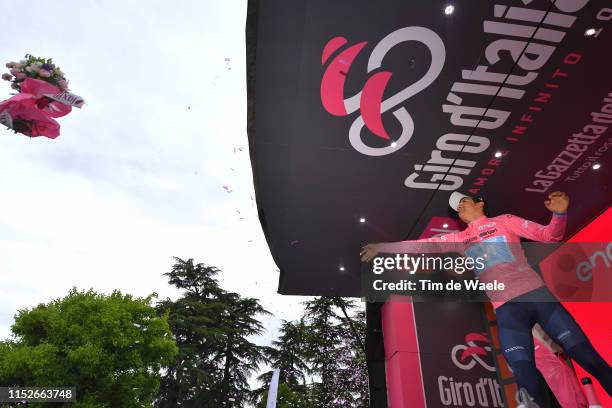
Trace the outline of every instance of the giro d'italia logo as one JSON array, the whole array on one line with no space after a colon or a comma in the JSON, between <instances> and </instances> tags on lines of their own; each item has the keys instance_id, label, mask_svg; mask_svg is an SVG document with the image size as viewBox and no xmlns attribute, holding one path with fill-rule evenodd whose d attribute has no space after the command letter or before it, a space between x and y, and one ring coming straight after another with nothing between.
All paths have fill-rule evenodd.
<instances>
[{"instance_id":1,"label":"giro d'italia logo","mask_svg":"<svg viewBox=\"0 0 612 408\"><path fill-rule=\"evenodd\" d=\"M328 113L335 116L348 116L358 111L360 115L354 120L348 132L351 145L360 153L371 156L382 156L396 151L408 143L414 133L415 123L408 109L403 105L409 99L429 86L441 73L445 60L445 50L444 43L438 35L428 28L414 26L399 29L386 36L375 46L370 55L367 66L367 73L371 74L360 92L346 99L344 95L345 80L351 73L351 64L369 42L362 42L346 47L328 62L331 56L349 42L343 37L336 37L330 40L323 49L322 58L322 65L327 64L321 83L321 98L323 106ZM431 64L423 77L383 101L383 95L393 73L381 69L385 57L390 50L399 44L410 41L419 42L427 47L431 55ZM390 111L401 126L401 135L389 135L383 123L382 114ZM380 147L372 147L363 141L368 137L377 137L395 143ZM373 135L362 135L365 126Z\"/></svg>"},{"instance_id":2,"label":"giro d'italia logo","mask_svg":"<svg viewBox=\"0 0 612 408\"><path fill-rule=\"evenodd\" d=\"M463 370L470 370L477 364L491 372L497 371L493 365L484 360L492 349L491 349L488 336L484 333L468 333L465 337L465 344L459 344L454 346L451 351L451 358L454 364L459 368Z\"/></svg>"}]
</instances>

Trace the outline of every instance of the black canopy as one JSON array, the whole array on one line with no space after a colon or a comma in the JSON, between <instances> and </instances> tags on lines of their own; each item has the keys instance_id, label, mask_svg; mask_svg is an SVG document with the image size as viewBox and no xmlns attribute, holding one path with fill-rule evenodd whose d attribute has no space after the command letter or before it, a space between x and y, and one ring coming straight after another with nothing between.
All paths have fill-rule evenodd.
<instances>
[{"instance_id":1,"label":"black canopy","mask_svg":"<svg viewBox=\"0 0 612 408\"><path fill-rule=\"evenodd\" d=\"M493 214L512 213L546 224L551 216L542 203L550 191L566 191L571 198L568 234L572 234L610 205L612 126L612 9L605 0L521 1L512 0L456 2L452 11L447 1L283 0L250 1L247 25L248 131L259 215L272 254L280 270L280 294L360 296L359 247L366 243L416 238L433 216L453 216L447 204L452 190L484 196Z\"/></svg>"}]
</instances>

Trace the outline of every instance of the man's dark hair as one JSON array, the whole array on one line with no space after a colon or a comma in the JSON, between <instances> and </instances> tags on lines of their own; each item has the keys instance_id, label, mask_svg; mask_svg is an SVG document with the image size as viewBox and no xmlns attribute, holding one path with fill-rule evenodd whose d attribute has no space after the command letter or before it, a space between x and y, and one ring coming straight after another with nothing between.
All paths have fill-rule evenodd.
<instances>
[{"instance_id":1,"label":"man's dark hair","mask_svg":"<svg viewBox=\"0 0 612 408\"><path fill-rule=\"evenodd\" d=\"M472 195L468 195L468 198L470 198L476 203L482 202L484 203L483 210L484 213L488 218L489 214L489 209L487 203L482 196Z\"/></svg>"}]
</instances>

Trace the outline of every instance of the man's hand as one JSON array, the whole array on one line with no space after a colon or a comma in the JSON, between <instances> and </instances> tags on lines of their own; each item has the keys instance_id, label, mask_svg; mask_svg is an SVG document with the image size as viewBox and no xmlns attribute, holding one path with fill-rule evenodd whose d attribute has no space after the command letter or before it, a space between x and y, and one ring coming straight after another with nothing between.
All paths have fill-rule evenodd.
<instances>
[{"instance_id":1,"label":"man's hand","mask_svg":"<svg viewBox=\"0 0 612 408\"><path fill-rule=\"evenodd\" d=\"M569 198L566 193L557 191L556 192L550 193L547 200L544 203L547 209L553 212L564 213L567 211L569 204Z\"/></svg>"},{"instance_id":2,"label":"man's hand","mask_svg":"<svg viewBox=\"0 0 612 408\"><path fill-rule=\"evenodd\" d=\"M361 260L363 262L369 262L375 257L376 257L379 252L378 246L375 244L367 244L362 248L360 252Z\"/></svg>"}]
</instances>

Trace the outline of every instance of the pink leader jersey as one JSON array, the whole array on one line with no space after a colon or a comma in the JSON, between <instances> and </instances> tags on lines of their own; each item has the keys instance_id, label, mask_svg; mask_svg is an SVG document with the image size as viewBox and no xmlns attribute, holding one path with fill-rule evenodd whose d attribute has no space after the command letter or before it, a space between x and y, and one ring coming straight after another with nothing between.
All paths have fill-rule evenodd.
<instances>
[{"instance_id":1,"label":"pink leader jersey","mask_svg":"<svg viewBox=\"0 0 612 408\"><path fill-rule=\"evenodd\" d=\"M485 268L476 274L479 281L485 283L496 281L505 285L504 291L487 291L487 295L495 308L512 299L545 285L539 275L530 267L519 243L521 237L534 241L547 242L559 242L563 237L565 232L567 215L554 213L551 222L546 226L510 214L506 214L491 218L483 216L469 223L466 229L462 231L424 239L378 244L379 251L385 253L408 253L412 254L440 252L456 252L463 253L471 258L482 257L486 252ZM489 243L484 248L474 243ZM442 248L438 247L435 243L445 244Z\"/></svg>"}]
</instances>

